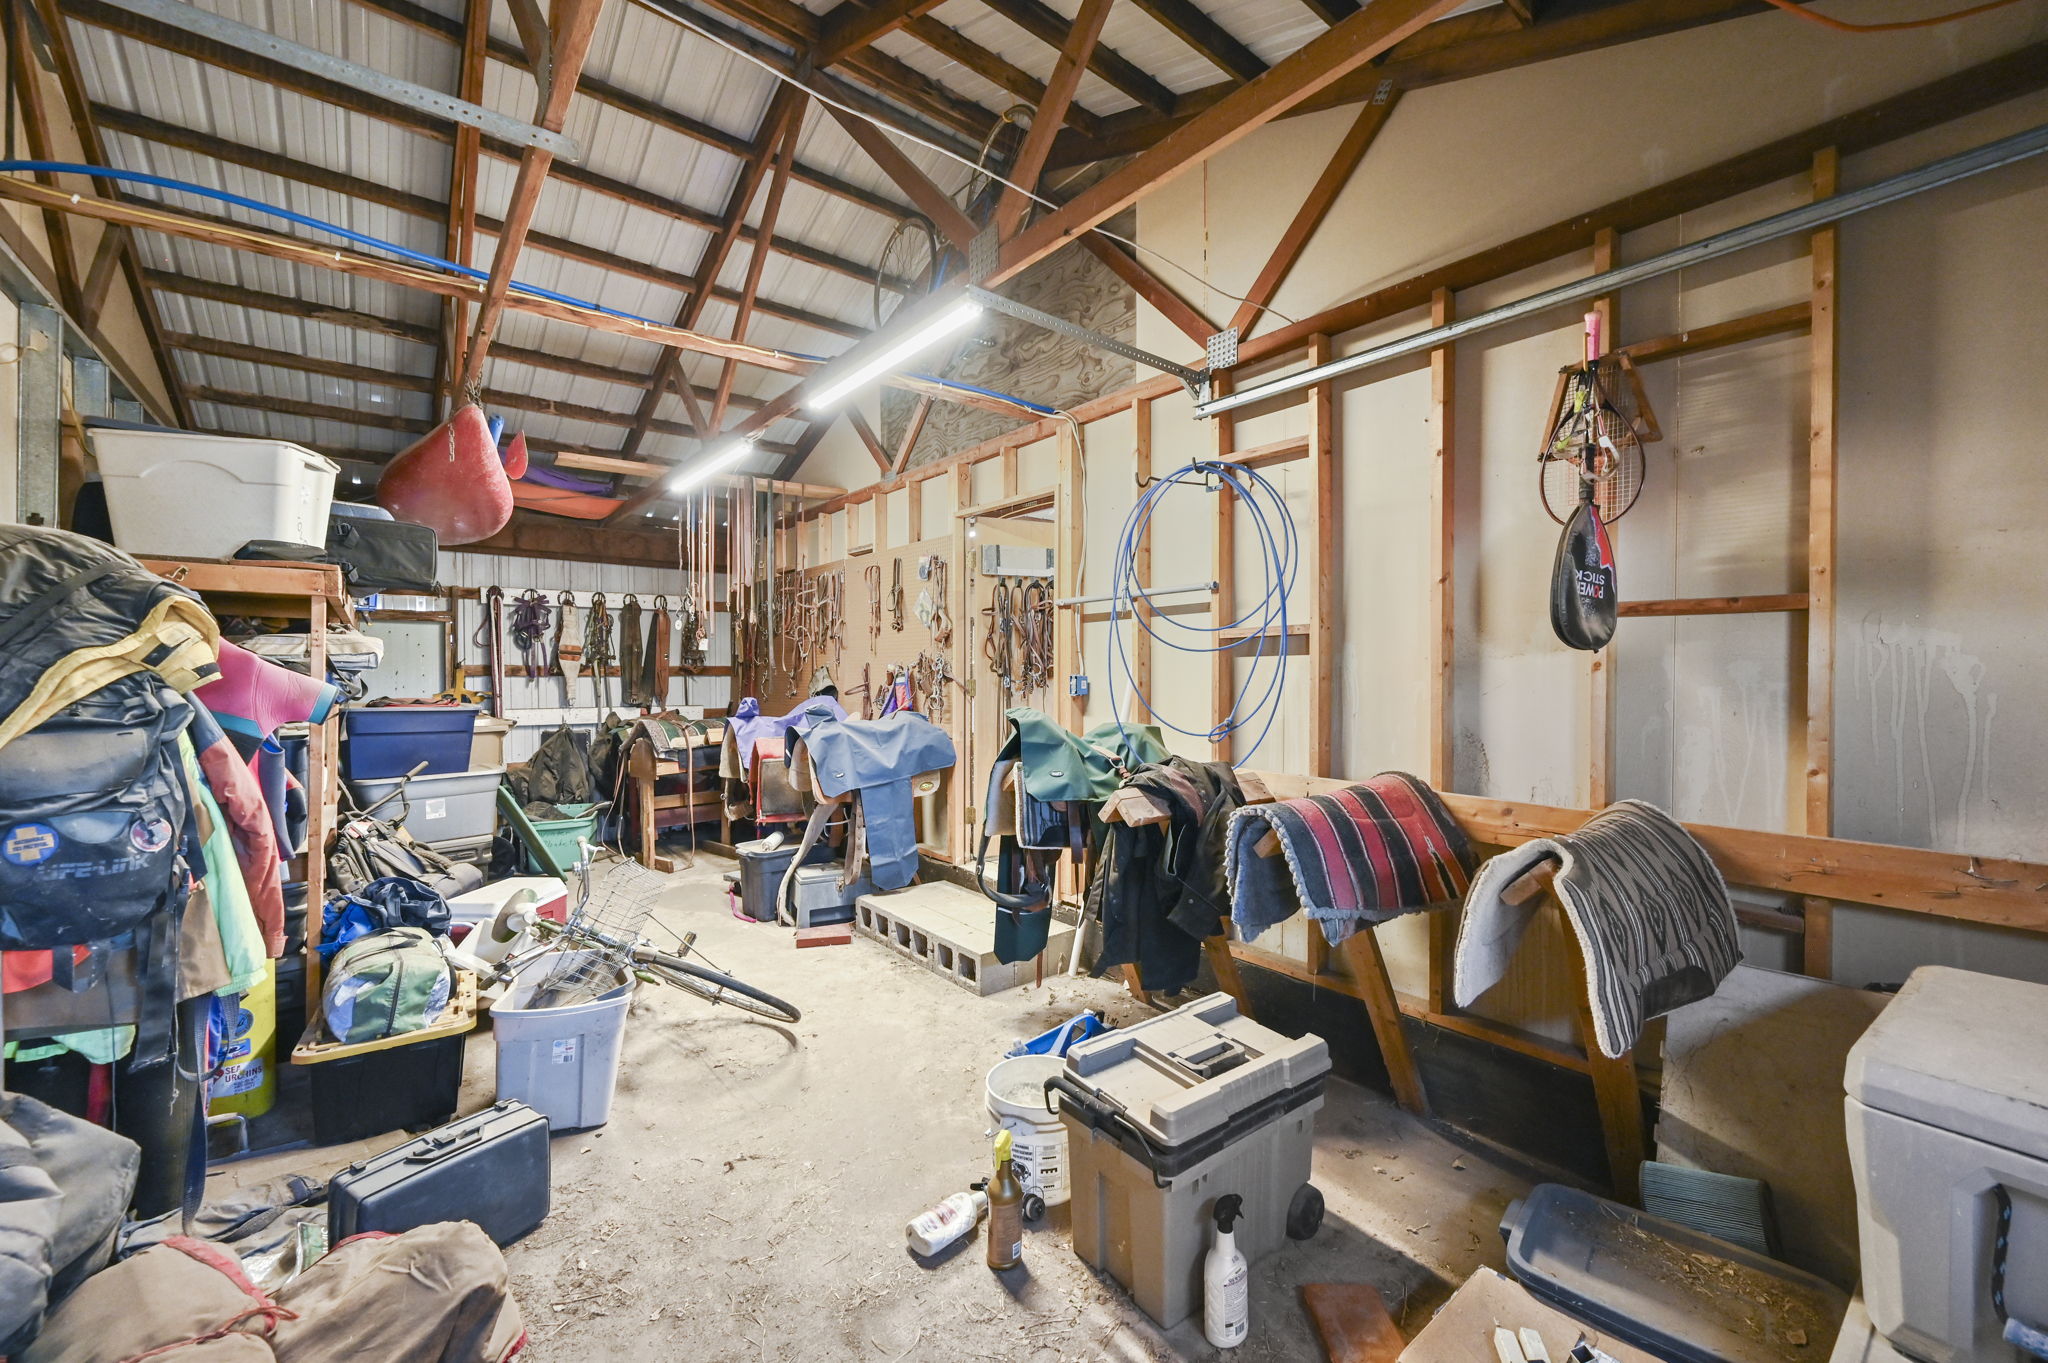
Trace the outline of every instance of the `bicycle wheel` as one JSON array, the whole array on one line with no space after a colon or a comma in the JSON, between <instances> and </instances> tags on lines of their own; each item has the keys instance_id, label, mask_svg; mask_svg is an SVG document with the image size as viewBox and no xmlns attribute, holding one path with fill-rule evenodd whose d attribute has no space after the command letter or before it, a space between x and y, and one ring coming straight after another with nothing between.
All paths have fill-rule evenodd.
<instances>
[{"instance_id":1,"label":"bicycle wheel","mask_svg":"<svg viewBox=\"0 0 2048 1363\"><path fill-rule=\"evenodd\" d=\"M793 1024L801 1019L800 1010L787 1002L732 977L673 955L647 951L635 954L636 965L662 982L695 994L714 1004L726 1004L771 1020Z\"/></svg>"}]
</instances>

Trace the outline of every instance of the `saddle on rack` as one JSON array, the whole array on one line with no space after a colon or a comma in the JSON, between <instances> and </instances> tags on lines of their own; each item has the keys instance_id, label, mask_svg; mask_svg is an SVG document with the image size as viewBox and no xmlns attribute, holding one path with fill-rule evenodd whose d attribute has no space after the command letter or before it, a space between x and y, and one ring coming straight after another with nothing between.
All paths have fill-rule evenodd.
<instances>
[{"instance_id":1,"label":"saddle on rack","mask_svg":"<svg viewBox=\"0 0 2048 1363\"><path fill-rule=\"evenodd\" d=\"M791 789L813 805L794 864L801 865L839 811L845 810L849 825L842 885L851 884L864 861L875 886L886 891L909 886L918 869L917 797L936 791L941 776L957 762L954 742L944 730L920 713L904 710L876 720L835 719L814 714L805 716L785 730L786 769ZM784 877L781 898L785 915L795 877Z\"/></svg>"},{"instance_id":2,"label":"saddle on rack","mask_svg":"<svg viewBox=\"0 0 2048 1363\"><path fill-rule=\"evenodd\" d=\"M726 723L719 765L727 816L731 818L788 822L803 817L804 810L796 805L779 770L786 764L780 747L785 730L797 723L846 718L846 712L834 697L815 694L784 716L763 716L758 699L746 696ZM764 754L756 749L772 739L770 751ZM777 787L772 793L763 789L770 782Z\"/></svg>"},{"instance_id":3,"label":"saddle on rack","mask_svg":"<svg viewBox=\"0 0 2048 1363\"><path fill-rule=\"evenodd\" d=\"M1043 950L1050 933L1054 864L1061 853L1071 853L1079 866L1093 826L1095 805L1116 790L1125 773L1169 756L1158 726L1103 724L1078 737L1035 708L1019 707L1004 711L1008 734L991 767L984 809L981 845L976 864L977 883L997 907L996 955L1005 964L1029 959ZM985 878L990 840L998 844L995 884Z\"/></svg>"}]
</instances>

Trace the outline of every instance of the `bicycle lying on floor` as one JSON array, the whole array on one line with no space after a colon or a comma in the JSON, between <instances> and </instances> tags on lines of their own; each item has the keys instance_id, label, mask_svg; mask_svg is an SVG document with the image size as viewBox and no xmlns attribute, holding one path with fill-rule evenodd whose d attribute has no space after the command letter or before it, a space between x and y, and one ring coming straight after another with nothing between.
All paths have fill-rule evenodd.
<instances>
[{"instance_id":1,"label":"bicycle lying on floor","mask_svg":"<svg viewBox=\"0 0 2048 1363\"><path fill-rule=\"evenodd\" d=\"M534 940L533 946L516 949L499 961L492 979L507 982L527 966L554 952L559 958L533 990L527 1007L561 1007L590 1001L618 987L628 975L681 989L716 1005L727 1005L773 1021L794 1024L802 1018L798 1007L689 956L697 954L695 931L680 935L678 953L661 952L644 934L656 900L669 878L626 859L615 864L597 887L593 887L594 852L588 842L579 842L581 859L574 870L579 885L578 904L562 924L530 913L514 925Z\"/></svg>"}]
</instances>

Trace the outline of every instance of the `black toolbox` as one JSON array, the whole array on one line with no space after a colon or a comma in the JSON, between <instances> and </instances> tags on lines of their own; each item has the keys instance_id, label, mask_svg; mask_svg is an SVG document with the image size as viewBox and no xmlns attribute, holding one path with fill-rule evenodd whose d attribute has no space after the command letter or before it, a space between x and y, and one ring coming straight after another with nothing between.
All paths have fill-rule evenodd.
<instances>
[{"instance_id":1,"label":"black toolbox","mask_svg":"<svg viewBox=\"0 0 2048 1363\"><path fill-rule=\"evenodd\" d=\"M545 1117L520 1102L508 1101L468 1117L457 1119L408 1143L352 1165L333 1177L329 1186L329 1242L372 1231L398 1233L437 1221L474 1221L500 1246L510 1245L542 1224L550 1209L549 1125Z\"/></svg>"}]
</instances>

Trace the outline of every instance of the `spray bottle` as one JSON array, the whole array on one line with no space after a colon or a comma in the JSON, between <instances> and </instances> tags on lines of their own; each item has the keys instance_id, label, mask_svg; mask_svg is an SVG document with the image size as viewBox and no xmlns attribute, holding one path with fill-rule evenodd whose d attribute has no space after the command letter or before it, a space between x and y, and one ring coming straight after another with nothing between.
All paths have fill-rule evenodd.
<instances>
[{"instance_id":1,"label":"spray bottle","mask_svg":"<svg viewBox=\"0 0 2048 1363\"><path fill-rule=\"evenodd\" d=\"M953 1194L906 1223L906 1232L910 1248L920 1256L933 1257L974 1229L990 1204L982 1182L967 1191Z\"/></svg>"},{"instance_id":2,"label":"spray bottle","mask_svg":"<svg viewBox=\"0 0 2048 1363\"><path fill-rule=\"evenodd\" d=\"M1242 1214L1242 1196L1233 1193L1220 1196L1214 1205L1215 1235L1204 1264L1204 1334L1211 1346L1230 1349L1244 1342L1248 1333L1248 1264L1236 1247L1233 1226Z\"/></svg>"}]
</instances>

